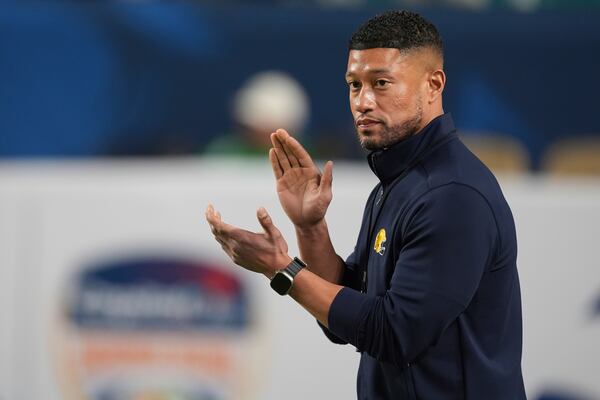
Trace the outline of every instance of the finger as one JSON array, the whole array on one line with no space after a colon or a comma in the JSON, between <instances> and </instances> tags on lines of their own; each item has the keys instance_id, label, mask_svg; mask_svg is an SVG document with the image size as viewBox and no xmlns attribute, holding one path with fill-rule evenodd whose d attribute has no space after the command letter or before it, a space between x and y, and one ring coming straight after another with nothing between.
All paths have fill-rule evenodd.
<instances>
[{"instance_id":1,"label":"finger","mask_svg":"<svg viewBox=\"0 0 600 400\"><path fill-rule=\"evenodd\" d=\"M271 132L270 139L272 144L275 148L279 146L279 143L277 143L278 137L281 136L286 136L284 135L288 133L286 131L282 129L279 129L272 133ZM281 134L280 132L281 130Z\"/></svg>"},{"instance_id":2,"label":"finger","mask_svg":"<svg viewBox=\"0 0 600 400\"><path fill-rule=\"evenodd\" d=\"M218 220L217 220L214 208L210 203L207 207L205 214L206 219L209 224L214 228L217 224Z\"/></svg>"},{"instance_id":3,"label":"finger","mask_svg":"<svg viewBox=\"0 0 600 400\"><path fill-rule=\"evenodd\" d=\"M214 237L215 241L216 241L223 246L225 242L224 242L223 238L222 238L218 235L214 235Z\"/></svg>"},{"instance_id":4,"label":"finger","mask_svg":"<svg viewBox=\"0 0 600 400\"><path fill-rule=\"evenodd\" d=\"M283 174L283 170L280 165L277 157L274 148L269 149L269 159L271 163L272 169L276 179L282 178Z\"/></svg>"},{"instance_id":5,"label":"finger","mask_svg":"<svg viewBox=\"0 0 600 400\"><path fill-rule=\"evenodd\" d=\"M291 165L287 155L283 147L282 143L275 132L273 141L274 143L274 148L275 154L278 160L279 164L284 172L291 168Z\"/></svg>"},{"instance_id":6,"label":"finger","mask_svg":"<svg viewBox=\"0 0 600 400\"><path fill-rule=\"evenodd\" d=\"M299 142L295 138L288 136L284 143L284 147L287 153L292 155L297 161L299 166L308 167L316 167L312 159L309 154Z\"/></svg>"},{"instance_id":7,"label":"finger","mask_svg":"<svg viewBox=\"0 0 600 400\"><path fill-rule=\"evenodd\" d=\"M274 138L278 139L282 144L286 139L286 138L291 136L290 135L285 129L280 129L282 128L278 129L274 132Z\"/></svg>"},{"instance_id":8,"label":"finger","mask_svg":"<svg viewBox=\"0 0 600 400\"><path fill-rule=\"evenodd\" d=\"M214 229L214 222L213 224L214 219L213 215L214 211L212 204L209 204L206 209L205 212L205 217L211 228L211 230Z\"/></svg>"},{"instance_id":9,"label":"finger","mask_svg":"<svg viewBox=\"0 0 600 400\"><path fill-rule=\"evenodd\" d=\"M284 129L278 129L275 134L276 139L279 143L283 151L284 151L289 162L292 167L299 167L300 165L298 158L296 156L286 143L291 137Z\"/></svg>"},{"instance_id":10,"label":"finger","mask_svg":"<svg viewBox=\"0 0 600 400\"><path fill-rule=\"evenodd\" d=\"M332 161L328 161L325 165L323 171L323 172L320 183L320 189L322 190L326 190L331 191L332 186L333 174L333 163Z\"/></svg>"},{"instance_id":11,"label":"finger","mask_svg":"<svg viewBox=\"0 0 600 400\"><path fill-rule=\"evenodd\" d=\"M225 242L223 238L219 233L216 228L213 224L209 222L209 226L214 238L222 247L225 246Z\"/></svg>"},{"instance_id":12,"label":"finger","mask_svg":"<svg viewBox=\"0 0 600 400\"><path fill-rule=\"evenodd\" d=\"M261 225L266 233L270 236L276 236L280 235L280 231L274 225L271 218L264 207L260 207L257 211L257 217Z\"/></svg>"},{"instance_id":13,"label":"finger","mask_svg":"<svg viewBox=\"0 0 600 400\"><path fill-rule=\"evenodd\" d=\"M289 162L292 167L300 167L300 163L298 160L298 158L286 144L286 143L291 137L292 136L288 135L286 137L282 139L278 139L281 144L282 151L284 152Z\"/></svg>"},{"instance_id":14,"label":"finger","mask_svg":"<svg viewBox=\"0 0 600 400\"><path fill-rule=\"evenodd\" d=\"M290 160L287 160L287 156L283 148L283 143L289 135L284 129L279 129L271 134L271 141L278 157L280 157L280 163L285 168L284 162ZM281 159L285 155L286 160Z\"/></svg>"},{"instance_id":15,"label":"finger","mask_svg":"<svg viewBox=\"0 0 600 400\"><path fill-rule=\"evenodd\" d=\"M222 219L220 212L216 211L212 205L210 204L207 209L206 217L209 224L211 228L212 233L215 235L229 235L235 228L234 226L224 223Z\"/></svg>"},{"instance_id":16,"label":"finger","mask_svg":"<svg viewBox=\"0 0 600 400\"><path fill-rule=\"evenodd\" d=\"M286 145L287 140L292 137L286 130L282 129L278 129L275 133L275 138L279 143L279 145L286 155L292 167L299 167L300 165L299 161L295 154Z\"/></svg>"},{"instance_id":17,"label":"finger","mask_svg":"<svg viewBox=\"0 0 600 400\"><path fill-rule=\"evenodd\" d=\"M226 223L221 220L219 220L219 224L215 226L218 235L222 237L227 239L231 238L235 236L236 232L241 232L244 230L242 229L237 227ZM219 217L220 219L220 214Z\"/></svg>"},{"instance_id":18,"label":"finger","mask_svg":"<svg viewBox=\"0 0 600 400\"><path fill-rule=\"evenodd\" d=\"M221 238L217 236L215 239L221 246L223 250L225 250L228 254L230 250L230 247L228 243L226 242Z\"/></svg>"},{"instance_id":19,"label":"finger","mask_svg":"<svg viewBox=\"0 0 600 400\"><path fill-rule=\"evenodd\" d=\"M224 240L224 236L223 232L217 229L218 228L213 225L210 225L211 229L211 232L216 240L219 241Z\"/></svg>"},{"instance_id":20,"label":"finger","mask_svg":"<svg viewBox=\"0 0 600 400\"><path fill-rule=\"evenodd\" d=\"M285 152L282 148L274 148L274 152L280 166L284 174L287 170L288 170L292 168L292 166Z\"/></svg>"}]
</instances>

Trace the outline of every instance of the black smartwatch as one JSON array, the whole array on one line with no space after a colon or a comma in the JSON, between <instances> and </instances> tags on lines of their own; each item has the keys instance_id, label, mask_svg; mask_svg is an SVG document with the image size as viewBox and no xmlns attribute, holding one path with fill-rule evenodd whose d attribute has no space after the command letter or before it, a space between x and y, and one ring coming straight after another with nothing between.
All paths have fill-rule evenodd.
<instances>
[{"instance_id":1,"label":"black smartwatch","mask_svg":"<svg viewBox=\"0 0 600 400\"><path fill-rule=\"evenodd\" d=\"M296 257L292 261L285 269L279 270L271 280L270 285L277 293L283 296L288 294L293 286L293 282L294 278L306 265L303 261Z\"/></svg>"}]
</instances>

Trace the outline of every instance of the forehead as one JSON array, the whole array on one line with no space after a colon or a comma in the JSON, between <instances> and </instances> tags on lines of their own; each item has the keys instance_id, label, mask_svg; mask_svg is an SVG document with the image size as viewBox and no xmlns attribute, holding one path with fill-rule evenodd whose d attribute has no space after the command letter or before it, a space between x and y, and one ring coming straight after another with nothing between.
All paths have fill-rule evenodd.
<instances>
[{"instance_id":1,"label":"forehead","mask_svg":"<svg viewBox=\"0 0 600 400\"><path fill-rule=\"evenodd\" d=\"M366 73L373 71L386 69L392 71L400 67L403 62L407 59L400 51L399 49L393 48L372 48L374 49L356 50L350 50L348 58L347 74Z\"/></svg>"}]
</instances>

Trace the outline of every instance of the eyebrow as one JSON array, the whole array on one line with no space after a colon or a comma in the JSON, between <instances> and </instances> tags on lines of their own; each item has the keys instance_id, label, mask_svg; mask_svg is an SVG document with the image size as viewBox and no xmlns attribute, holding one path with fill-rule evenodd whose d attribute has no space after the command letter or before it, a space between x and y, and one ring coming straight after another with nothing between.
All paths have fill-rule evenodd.
<instances>
[{"instance_id":1,"label":"eyebrow","mask_svg":"<svg viewBox=\"0 0 600 400\"><path fill-rule=\"evenodd\" d=\"M373 74L390 73L391 71L390 69L386 68L379 68L377 69L368 70L367 73L369 74ZM355 73L351 72L345 74L346 77L350 77L355 75Z\"/></svg>"},{"instance_id":2,"label":"eyebrow","mask_svg":"<svg viewBox=\"0 0 600 400\"><path fill-rule=\"evenodd\" d=\"M373 74L382 73L387 73L391 72L391 70L387 68L381 68L377 69L370 70L367 72Z\"/></svg>"}]
</instances>

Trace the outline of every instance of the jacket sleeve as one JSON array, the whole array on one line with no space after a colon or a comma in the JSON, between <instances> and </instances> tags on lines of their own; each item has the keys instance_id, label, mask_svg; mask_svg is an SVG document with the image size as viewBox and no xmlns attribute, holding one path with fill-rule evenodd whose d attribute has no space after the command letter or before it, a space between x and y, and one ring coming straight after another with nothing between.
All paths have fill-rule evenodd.
<instances>
[{"instance_id":1,"label":"jacket sleeve","mask_svg":"<svg viewBox=\"0 0 600 400\"><path fill-rule=\"evenodd\" d=\"M355 258L356 250L346 259L344 267L344 275L342 281L342 286L349 287L349 288L358 289L357 284L358 280L356 272L358 270L356 267ZM340 338L333 333L326 327L317 320L318 325L323 331L325 335L328 339L334 343L339 344L345 344L349 343L345 340Z\"/></svg>"},{"instance_id":2,"label":"jacket sleeve","mask_svg":"<svg viewBox=\"0 0 600 400\"><path fill-rule=\"evenodd\" d=\"M370 207L374 197L378 191L380 185L376 185L371 192L366 203L362 218L362 222L357 243L353 252L346 259L344 267L344 275L342 281L342 286L353 289L359 289L360 285L360 278L358 265L360 265L360 258L359 245L361 242L361 238L368 233L368 228L367 224L368 214L371 212ZM318 321L316 322L323 331L327 338L334 343L339 344L346 344L349 342L337 336Z\"/></svg>"},{"instance_id":3,"label":"jacket sleeve","mask_svg":"<svg viewBox=\"0 0 600 400\"><path fill-rule=\"evenodd\" d=\"M475 293L486 267L493 261L498 239L498 233L493 213L484 197L472 188L458 184L450 184L430 190L413 203L400 226L396 227L395 235L401 235L401 243L389 288L383 296L363 294L350 288L343 288L334 299L328 317L329 329L337 337L356 346L359 351L365 351L376 359L404 366L412 362L437 341L447 327L465 310Z\"/></svg>"}]
</instances>

